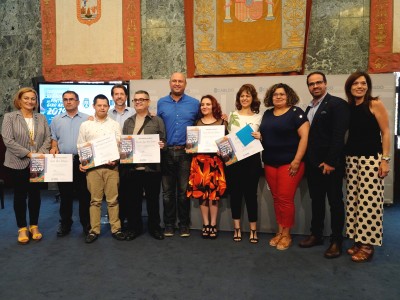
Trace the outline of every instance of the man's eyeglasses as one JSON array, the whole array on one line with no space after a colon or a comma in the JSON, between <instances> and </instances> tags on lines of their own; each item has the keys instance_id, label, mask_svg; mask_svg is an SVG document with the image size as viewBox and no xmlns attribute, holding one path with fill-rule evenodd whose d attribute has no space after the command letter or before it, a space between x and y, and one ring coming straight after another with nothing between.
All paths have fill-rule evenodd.
<instances>
[{"instance_id":1,"label":"man's eyeglasses","mask_svg":"<svg viewBox=\"0 0 400 300\"><path fill-rule=\"evenodd\" d=\"M312 82L308 83L308 87L319 86L323 84L325 82L323 81L315 81L317 82Z\"/></svg>"},{"instance_id":2,"label":"man's eyeglasses","mask_svg":"<svg viewBox=\"0 0 400 300\"><path fill-rule=\"evenodd\" d=\"M145 101L149 100L149 98L136 98L132 100L132 102L137 103L143 103Z\"/></svg>"}]
</instances>

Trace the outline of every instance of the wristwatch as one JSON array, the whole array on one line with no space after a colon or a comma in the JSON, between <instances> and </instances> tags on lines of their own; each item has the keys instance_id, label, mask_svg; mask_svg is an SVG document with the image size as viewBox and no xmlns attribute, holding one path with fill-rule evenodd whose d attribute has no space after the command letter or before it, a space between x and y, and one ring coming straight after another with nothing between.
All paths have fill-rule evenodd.
<instances>
[{"instance_id":1,"label":"wristwatch","mask_svg":"<svg viewBox=\"0 0 400 300\"><path fill-rule=\"evenodd\" d=\"M386 161L388 163L391 161L391 157L389 156L382 155L381 159Z\"/></svg>"}]
</instances>

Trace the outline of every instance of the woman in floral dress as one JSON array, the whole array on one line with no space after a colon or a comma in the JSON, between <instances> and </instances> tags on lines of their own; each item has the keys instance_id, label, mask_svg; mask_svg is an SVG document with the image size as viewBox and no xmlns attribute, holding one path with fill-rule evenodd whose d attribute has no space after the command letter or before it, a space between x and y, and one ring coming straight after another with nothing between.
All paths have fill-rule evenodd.
<instances>
[{"instance_id":1,"label":"woman in floral dress","mask_svg":"<svg viewBox=\"0 0 400 300\"><path fill-rule=\"evenodd\" d=\"M226 189L226 182L223 162L217 153L197 153L192 159L187 196L198 199L203 220L202 237L205 238L215 239L218 235L217 226L217 218L219 201ZM201 98L200 105L200 112L201 118L197 120L195 126L224 125L226 134L227 122L221 119L222 113L220 105L212 95L206 95Z\"/></svg>"}]
</instances>

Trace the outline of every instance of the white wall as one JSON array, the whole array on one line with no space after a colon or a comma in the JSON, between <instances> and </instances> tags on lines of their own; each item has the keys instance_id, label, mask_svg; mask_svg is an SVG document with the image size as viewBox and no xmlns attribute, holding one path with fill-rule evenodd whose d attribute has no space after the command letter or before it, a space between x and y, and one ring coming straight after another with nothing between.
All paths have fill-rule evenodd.
<instances>
[{"instance_id":1,"label":"white wall","mask_svg":"<svg viewBox=\"0 0 400 300\"><path fill-rule=\"evenodd\" d=\"M306 83L306 75L299 76L268 76L246 77L202 78L188 79L186 93L198 99L205 94L213 94L220 103L224 112L227 113L235 109L235 98L238 90L244 83L251 83L256 87L262 102L266 91L271 85L281 82L288 84L297 92L301 100L299 106L305 109L311 99ZM390 128L393 136L395 113L395 74L382 74L372 75L373 87L373 95L378 96L383 100L389 113L390 121ZM311 203L307 186L304 178L295 196L296 214L296 222L292 232L304 234L309 233L311 217ZM259 226L261 232L275 232L275 220L271 196L263 177L261 177L258 190L259 208ZM159 98L168 94L170 90L168 79L156 80L131 80L130 85L130 95L134 95L135 90L144 90L148 91L152 100L150 109L156 113L156 103ZM349 75L331 75L327 77L329 93L345 99L344 84ZM221 213L219 222L221 230L233 230L228 199L223 199L220 208ZM391 172L385 181L385 203L393 203L393 172ZM192 228L200 228L202 223L197 201L192 201ZM330 235L329 205L327 205L327 217L325 221L325 234ZM247 229L247 213L244 213L244 228ZM393 171L393 160L390 167ZM262 103L261 109L266 110Z\"/></svg>"}]
</instances>

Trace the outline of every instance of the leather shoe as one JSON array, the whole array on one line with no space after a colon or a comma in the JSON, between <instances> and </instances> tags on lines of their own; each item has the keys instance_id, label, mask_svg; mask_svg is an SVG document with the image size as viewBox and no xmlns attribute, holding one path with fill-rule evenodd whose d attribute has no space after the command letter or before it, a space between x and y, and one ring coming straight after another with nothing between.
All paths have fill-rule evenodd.
<instances>
[{"instance_id":1,"label":"leather shoe","mask_svg":"<svg viewBox=\"0 0 400 300\"><path fill-rule=\"evenodd\" d=\"M112 233L112 237L117 240L120 241L122 241L126 239L126 237L124 233L123 232L119 230L120 231L118 231L114 233Z\"/></svg>"},{"instance_id":2,"label":"leather shoe","mask_svg":"<svg viewBox=\"0 0 400 300\"><path fill-rule=\"evenodd\" d=\"M60 224L57 231L57 235L58 237L62 237L68 235L70 233L71 229L71 228L64 225Z\"/></svg>"},{"instance_id":3,"label":"leather shoe","mask_svg":"<svg viewBox=\"0 0 400 300\"><path fill-rule=\"evenodd\" d=\"M155 231L150 231L150 235L155 239L159 240L163 240L164 238L164 234L159 230L153 230Z\"/></svg>"},{"instance_id":4,"label":"leather shoe","mask_svg":"<svg viewBox=\"0 0 400 300\"><path fill-rule=\"evenodd\" d=\"M86 236L85 241L87 243L93 243L96 239L97 241L98 235L99 234L94 233L90 233Z\"/></svg>"},{"instance_id":5,"label":"leather shoe","mask_svg":"<svg viewBox=\"0 0 400 300\"><path fill-rule=\"evenodd\" d=\"M335 258L339 257L342 253L342 244L339 242L331 242L331 243L328 249L325 251L324 256L324 257L329 259L334 258Z\"/></svg>"},{"instance_id":6,"label":"leather shoe","mask_svg":"<svg viewBox=\"0 0 400 300\"><path fill-rule=\"evenodd\" d=\"M312 235L311 235L306 238L299 243L299 247L304 248L309 248L315 246L324 244L323 243L323 238Z\"/></svg>"}]
</instances>

